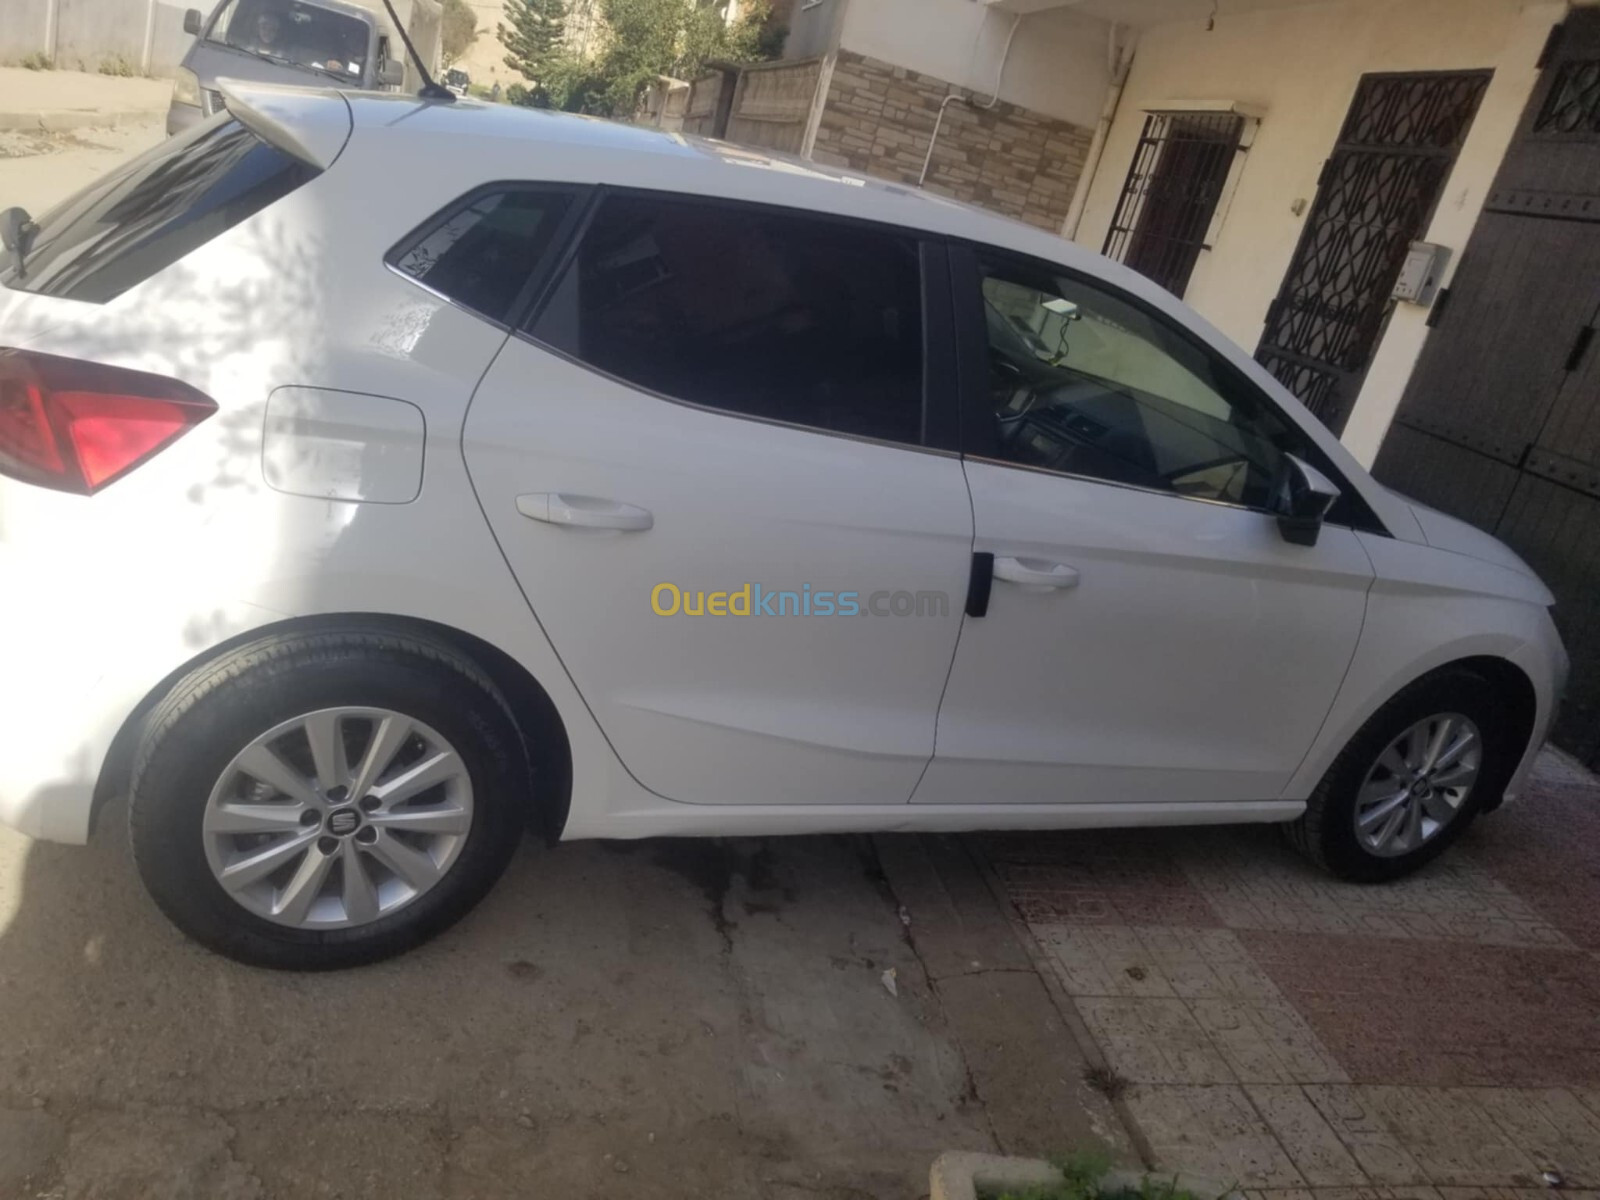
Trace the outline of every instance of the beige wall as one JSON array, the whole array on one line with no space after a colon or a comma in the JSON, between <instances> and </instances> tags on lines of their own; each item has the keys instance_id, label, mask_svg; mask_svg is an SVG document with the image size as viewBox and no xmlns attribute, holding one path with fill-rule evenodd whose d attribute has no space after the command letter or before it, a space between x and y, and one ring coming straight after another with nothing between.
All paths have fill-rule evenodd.
<instances>
[{"instance_id":1,"label":"beige wall","mask_svg":"<svg viewBox=\"0 0 1600 1200\"><path fill-rule=\"evenodd\" d=\"M1013 16L972 0L849 0L839 37L840 47L866 57L886 61L986 96L990 95ZM1093 127L1099 119L1109 78L1107 47L1110 27L1103 21L1059 9L1023 17L1012 42L999 95L1003 101L1079 126Z\"/></svg>"},{"instance_id":2,"label":"beige wall","mask_svg":"<svg viewBox=\"0 0 1600 1200\"><path fill-rule=\"evenodd\" d=\"M1106 234L1147 110L1178 100L1234 100L1260 107L1264 113L1211 251L1202 253L1184 298L1240 344L1253 350L1303 225L1291 206L1314 197L1317 174L1331 150L1360 76L1367 72L1494 68L1493 77L1426 237L1453 250L1451 270L1458 261L1537 74L1535 62L1550 26L1563 13L1564 4L1511 0L1351 0L1304 8L1221 15L1210 33L1201 21L1158 26L1143 33L1098 173L1093 181L1077 239L1098 251ZM1397 305L1342 439L1360 459L1371 463L1426 337L1424 309Z\"/></svg>"}]
</instances>

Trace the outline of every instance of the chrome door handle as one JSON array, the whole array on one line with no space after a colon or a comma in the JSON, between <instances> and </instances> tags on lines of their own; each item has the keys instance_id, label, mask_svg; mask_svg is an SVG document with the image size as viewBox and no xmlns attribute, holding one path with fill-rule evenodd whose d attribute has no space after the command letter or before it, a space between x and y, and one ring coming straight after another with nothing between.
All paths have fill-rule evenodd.
<instances>
[{"instance_id":1,"label":"chrome door handle","mask_svg":"<svg viewBox=\"0 0 1600 1200\"><path fill-rule=\"evenodd\" d=\"M1030 590L1056 590L1074 587L1079 583L1079 573L1073 568L1064 564L1041 559L1024 557L996 557L993 569L996 578L1020 585Z\"/></svg>"},{"instance_id":2,"label":"chrome door handle","mask_svg":"<svg viewBox=\"0 0 1600 1200\"><path fill-rule=\"evenodd\" d=\"M552 492L517 495L516 506L521 515L550 524L577 527L625 531L644 531L653 528L653 515L648 509L603 498L573 494Z\"/></svg>"}]
</instances>

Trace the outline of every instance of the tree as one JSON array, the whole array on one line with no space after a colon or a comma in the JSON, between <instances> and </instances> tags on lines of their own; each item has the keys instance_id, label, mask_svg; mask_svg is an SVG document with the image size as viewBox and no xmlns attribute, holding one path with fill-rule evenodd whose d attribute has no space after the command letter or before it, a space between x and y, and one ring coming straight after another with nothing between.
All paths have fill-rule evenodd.
<instances>
[{"instance_id":1,"label":"tree","mask_svg":"<svg viewBox=\"0 0 1600 1200\"><path fill-rule=\"evenodd\" d=\"M466 53L477 37L477 16L466 0L443 0L441 26L441 54L443 62L447 67L457 61Z\"/></svg>"},{"instance_id":2,"label":"tree","mask_svg":"<svg viewBox=\"0 0 1600 1200\"><path fill-rule=\"evenodd\" d=\"M525 98L513 102L543 107L551 106L552 85L565 66L562 41L567 17L565 0L507 0L504 12L510 25L497 25L497 37L507 51L504 61L534 86L525 90Z\"/></svg>"},{"instance_id":3,"label":"tree","mask_svg":"<svg viewBox=\"0 0 1600 1200\"><path fill-rule=\"evenodd\" d=\"M723 6L692 0L601 0L600 9L606 32L602 48L593 61L567 73L565 107L613 117L631 117L646 85L658 76L691 80L704 73L707 61L751 61L760 57L759 45L770 8L760 0L746 5L738 18L729 23Z\"/></svg>"}]
</instances>

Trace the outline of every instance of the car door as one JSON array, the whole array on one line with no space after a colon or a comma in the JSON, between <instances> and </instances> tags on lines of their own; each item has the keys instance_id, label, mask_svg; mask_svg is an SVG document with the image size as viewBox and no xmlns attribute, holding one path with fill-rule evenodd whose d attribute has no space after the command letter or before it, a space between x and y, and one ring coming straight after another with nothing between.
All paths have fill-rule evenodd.
<instances>
[{"instance_id":1,"label":"car door","mask_svg":"<svg viewBox=\"0 0 1600 1200\"><path fill-rule=\"evenodd\" d=\"M894 230L791 210L688 196L606 189L543 301L508 341L478 386L464 430L465 457L485 513L531 608L627 769L645 786L670 799L710 805L905 804L932 753L938 702L959 631L972 532L970 504L953 437L957 419L943 249Z\"/></svg>"},{"instance_id":2,"label":"car door","mask_svg":"<svg viewBox=\"0 0 1600 1200\"><path fill-rule=\"evenodd\" d=\"M1287 452L1334 472L1284 412L1198 335L1129 294L1040 261L963 246L952 254L963 379L965 467L974 506L977 563L994 562L986 612L967 616L939 717L936 757L914 799L920 803L1215 803L1277 799L1311 745L1354 652L1374 571L1349 524L1373 524L1352 491L1340 499L1313 546L1289 544L1271 510Z\"/></svg>"}]
</instances>

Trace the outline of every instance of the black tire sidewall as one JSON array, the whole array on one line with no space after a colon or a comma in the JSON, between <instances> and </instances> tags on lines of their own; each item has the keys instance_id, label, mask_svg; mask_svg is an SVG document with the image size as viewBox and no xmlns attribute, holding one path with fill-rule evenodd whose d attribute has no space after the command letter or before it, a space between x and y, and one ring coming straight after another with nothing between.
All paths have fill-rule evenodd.
<instances>
[{"instance_id":1,"label":"black tire sidewall","mask_svg":"<svg viewBox=\"0 0 1600 1200\"><path fill-rule=\"evenodd\" d=\"M321 645L315 637L232 667L157 733L136 771L129 819L135 858L146 887L163 911L193 939L230 957L262 966L315 969L354 965L398 954L453 924L482 898L504 869L525 828L526 759L519 734L499 695L470 675L427 656L342 637ZM443 879L399 911L352 929L300 930L266 921L234 901L214 878L205 855L201 821L212 790L233 757L251 741L281 722L321 709L343 706L385 707L426 723L453 745L467 767L473 793L473 820L465 845Z\"/></svg>"},{"instance_id":2,"label":"black tire sidewall","mask_svg":"<svg viewBox=\"0 0 1600 1200\"><path fill-rule=\"evenodd\" d=\"M1425 678L1397 695L1362 727L1325 778L1311 804L1320 806L1320 858L1337 876L1360 882L1382 882L1409 874L1442 854L1472 823L1496 788L1503 788L1515 765L1515 750L1506 735L1508 720L1504 705L1488 682L1470 672L1454 671ZM1397 736L1424 718L1448 712L1460 713L1474 722L1483 740L1483 756L1477 780L1454 820L1430 841L1406 854L1388 858L1374 855L1360 844L1354 826L1357 796L1378 757Z\"/></svg>"}]
</instances>

